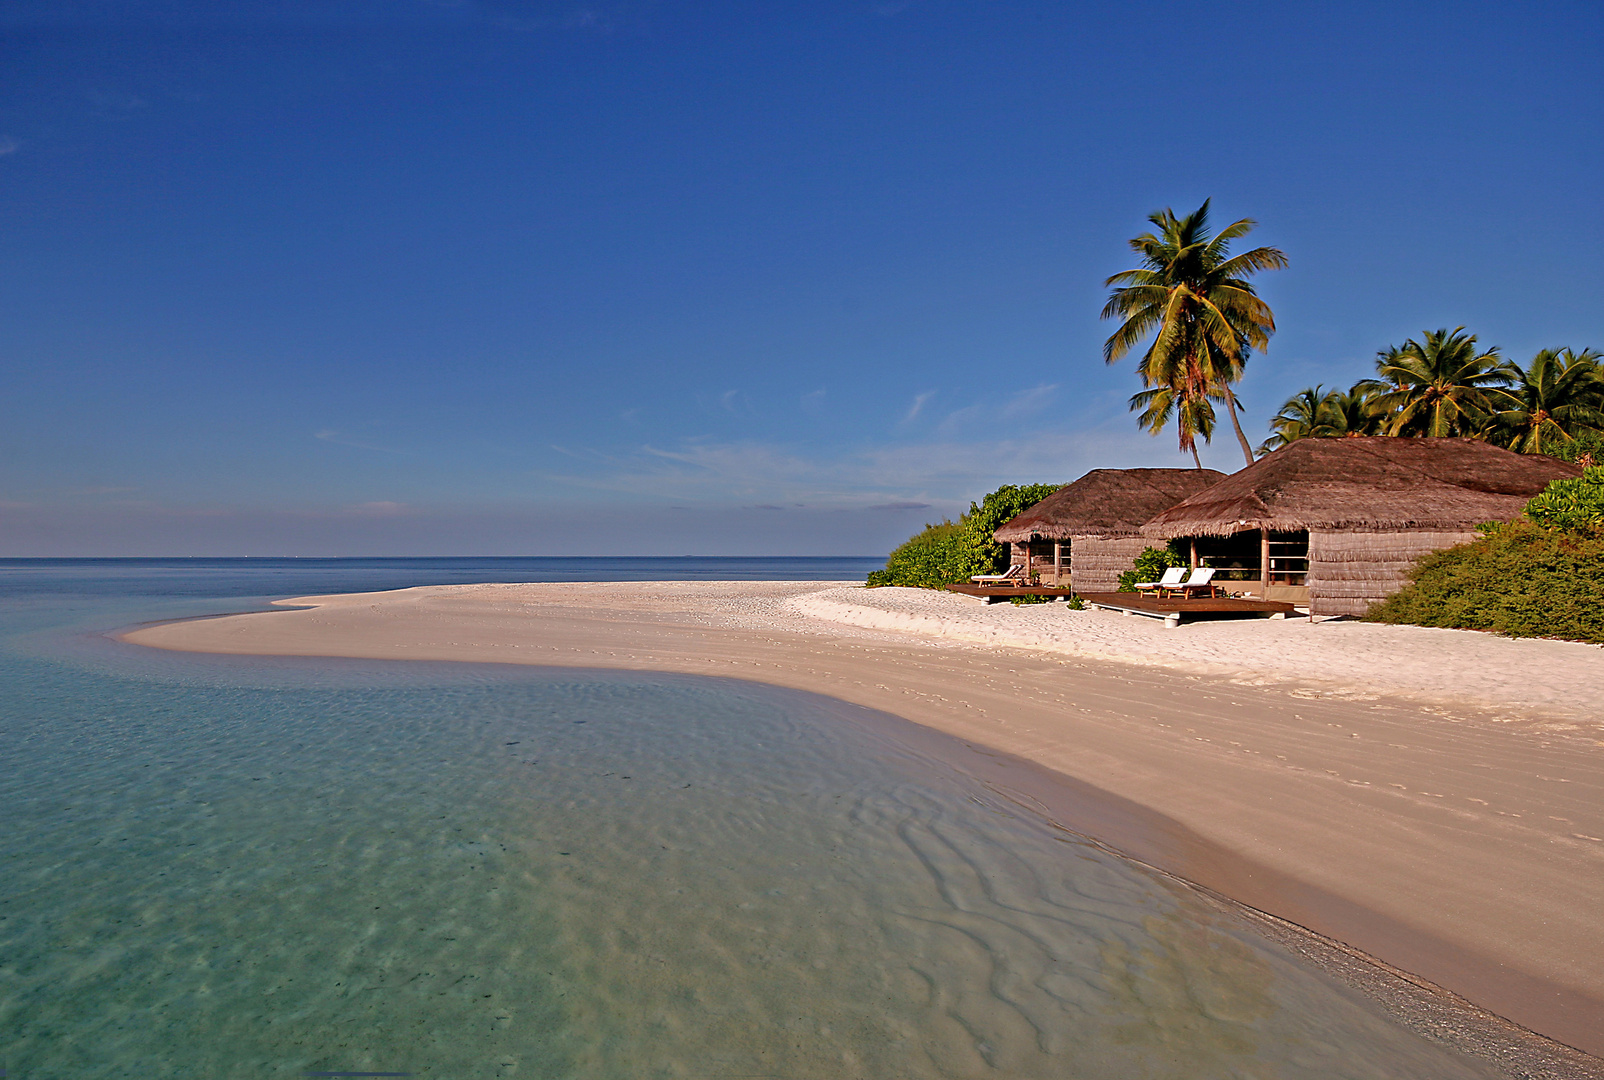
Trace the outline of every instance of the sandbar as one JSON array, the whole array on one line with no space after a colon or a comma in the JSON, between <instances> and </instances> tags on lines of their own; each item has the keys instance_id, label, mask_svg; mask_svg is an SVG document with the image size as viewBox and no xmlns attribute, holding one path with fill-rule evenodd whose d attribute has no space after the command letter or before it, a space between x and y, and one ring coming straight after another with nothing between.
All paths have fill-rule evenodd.
<instances>
[{"instance_id":1,"label":"sandbar","mask_svg":"<svg viewBox=\"0 0 1604 1080\"><path fill-rule=\"evenodd\" d=\"M633 582L444 586L283 600L279 610L152 625L119 635L138 645L196 652L489 662L664 671L745 679L833 696L1035 764L1126 807L1078 828L1128 855L1420 977L1504 1018L1588 1053L1604 1057L1604 649L1559 642L1524 642L1462 632L1300 621L1197 624L1170 630L1155 622L1052 605L987 607L958 595L823 582Z\"/></svg>"}]
</instances>

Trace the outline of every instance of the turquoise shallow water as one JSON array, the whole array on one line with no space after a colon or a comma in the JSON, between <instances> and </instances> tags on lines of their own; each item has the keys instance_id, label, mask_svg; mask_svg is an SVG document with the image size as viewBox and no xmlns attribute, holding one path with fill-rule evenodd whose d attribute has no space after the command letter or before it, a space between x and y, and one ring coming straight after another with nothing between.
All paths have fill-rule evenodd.
<instances>
[{"instance_id":1,"label":"turquoise shallow water","mask_svg":"<svg viewBox=\"0 0 1604 1080\"><path fill-rule=\"evenodd\" d=\"M185 656L116 645L98 632L142 619L253 606L253 596L329 590L329 584L234 567L151 571L0 571L5 623L0 663L0 875L0 1063L15 1077L251 1077L358 1071L458 1077L1480 1077L1485 1068L1410 1032L1363 998L1296 962L1217 904L1035 819L841 703L749 684L681 677L494 667Z\"/></svg>"}]
</instances>

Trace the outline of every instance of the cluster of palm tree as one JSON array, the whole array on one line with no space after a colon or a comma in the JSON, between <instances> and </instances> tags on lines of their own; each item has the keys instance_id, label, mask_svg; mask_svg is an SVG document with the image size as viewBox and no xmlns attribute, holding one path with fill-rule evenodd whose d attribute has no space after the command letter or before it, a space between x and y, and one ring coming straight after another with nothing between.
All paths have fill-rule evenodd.
<instances>
[{"instance_id":1,"label":"cluster of palm tree","mask_svg":"<svg viewBox=\"0 0 1604 1080\"><path fill-rule=\"evenodd\" d=\"M1209 200L1195 212L1180 218L1169 208L1148 217L1158 230L1129 240L1142 265L1106 279L1111 292L1101 317L1124 320L1104 346L1105 361L1115 363L1153 334L1153 340L1137 364L1144 389L1129 400L1140 427L1155 434L1174 422L1182 449L1201 468L1196 442L1213 438L1217 405L1224 406L1248 465L1256 458L1237 416L1242 408L1233 390L1253 349L1263 350L1276 329L1273 314L1248 279L1262 270L1285 268L1287 257L1278 249L1263 246L1232 257L1231 243L1252 231L1257 223L1244 218L1211 235L1208 222ZM1542 350L1523 369L1460 328L1431 331L1377 354L1377 378L1362 380L1347 390L1306 389L1290 398L1271 422L1272 435L1256 452L1261 455L1301 437L1350 435L1461 436L1485 439L1524 453L1545 453L1583 434L1604 432L1604 356L1593 350Z\"/></svg>"},{"instance_id":2,"label":"cluster of palm tree","mask_svg":"<svg viewBox=\"0 0 1604 1080\"><path fill-rule=\"evenodd\" d=\"M1290 398L1270 424L1273 434L1258 450L1261 455L1300 438L1376 435L1480 438L1522 453L1547 453L1585 433L1604 431L1604 355L1594 350L1544 349L1524 367L1503 357L1497 348L1482 348L1463 327L1433 331L1377 353L1377 377L1360 381L1347 390L1308 387Z\"/></svg>"}]
</instances>

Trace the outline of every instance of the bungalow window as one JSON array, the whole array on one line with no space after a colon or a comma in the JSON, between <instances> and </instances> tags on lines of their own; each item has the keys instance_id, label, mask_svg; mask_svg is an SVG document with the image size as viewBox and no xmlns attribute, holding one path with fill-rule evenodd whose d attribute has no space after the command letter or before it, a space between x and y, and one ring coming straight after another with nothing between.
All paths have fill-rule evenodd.
<instances>
[{"instance_id":1,"label":"bungalow window","mask_svg":"<svg viewBox=\"0 0 1604 1080\"><path fill-rule=\"evenodd\" d=\"M1273 532L1269 534L1267 548L1269 564L1268 582L1269 586L1305 586L1307 582L1309 546L1309 535L1307 531L1291 532Z\"/></svg>"},{"instance_id":2,"label":"bungalow window","mask_svg":"<svg viewBox=\"0 0 1604 1080\"><path fill-rule=\"evenodd\" d=\"M1221 582L1248 582L1261 580L1261 544L1258 530L1241 532L1223 537L1196 537L1193 549L1197 565L1215 568L1214 580Z\"/></svg>"}]
</instances>

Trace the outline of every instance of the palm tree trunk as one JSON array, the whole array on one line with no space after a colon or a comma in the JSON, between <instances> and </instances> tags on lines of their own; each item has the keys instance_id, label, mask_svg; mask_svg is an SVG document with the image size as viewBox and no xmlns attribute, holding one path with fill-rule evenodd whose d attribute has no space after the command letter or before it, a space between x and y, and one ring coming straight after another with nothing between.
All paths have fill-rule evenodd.
<instances>
[{"instance_id":1,"label":"palm tree trunk","mask_svg":"<svg viewBox=\"0 0 1604 1080\"><path fill-rule=\"evenodd\" d=\"M1194 442L1190 447L1190 449L1193 455L1196 468L1200 470L1203 468Z\"/></svg>"},{"instance_id":2,"label":"palm tree trunk","mask_svg":"<svg viewBox=\"0 0 1604 1080\"><path fill-rule=\"evenodd\" d=\"M1238 408L1237 401L1229 385L1223 387L1233 428L1245 457L1246 464L1251 466L1255 460L1252 449L1240 425L1237 415Z\"/></svg>"}]
</instances>

